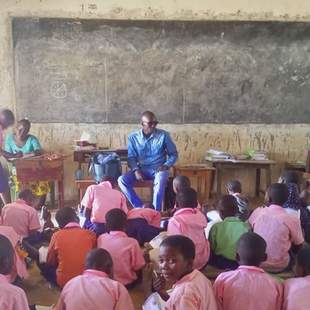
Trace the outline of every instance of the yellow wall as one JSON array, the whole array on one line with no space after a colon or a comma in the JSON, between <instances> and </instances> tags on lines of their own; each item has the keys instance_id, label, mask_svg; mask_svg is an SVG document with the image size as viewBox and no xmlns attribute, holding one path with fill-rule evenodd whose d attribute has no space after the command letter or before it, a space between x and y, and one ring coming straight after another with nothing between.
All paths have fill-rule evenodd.
<instances>
[{"instance_id":1,"label":"yellow wall","mask_svg":"<svg viewBox=\"0 0 310 310\"><path fill-rule=\"evenodd\" d=\"M118 1L106 0L95 1L53 0L0 0L0 106L12 108L16 111L19 107L15 105L13 71L13 61L10 17L16 16L63 17L94 18L137 19L175 19L198 20L204 19L239 20L295 20L310 21L310 0L304 0L237 0L233 1L229 0L158 0L154 1L136 0ZM237 153L244 151L249 147L260 148L268 150L272 158L281 163L288 160L305 160L306 151L310 146L310 125L253 125L249 124L241 125L214 125L210 124L190 125L167 125L162 126L171 132L177 144L180 154L180 163L202 162L206 150L210 147L215 147ZM132 125L104 125L96 124L92 125L76 124L34 124L32 132L39 137L45 149L50 150L57 150L70 155L74 138L78 138L83 130L89 131L96 136L100 145L115 147L124 146L128 132L137 127ZM65 173L66 199L75 198L75 190L73 181L74 165L70 157L66 161ZM234 175L245 180L253 177L251 172L239 172ZM250 191L250 182L245 182L246 191ZM274 170L273 177L276 178L279 172L279 168ZM41 110L44 111L44 103Z\"/></svg>"}]
</instances>

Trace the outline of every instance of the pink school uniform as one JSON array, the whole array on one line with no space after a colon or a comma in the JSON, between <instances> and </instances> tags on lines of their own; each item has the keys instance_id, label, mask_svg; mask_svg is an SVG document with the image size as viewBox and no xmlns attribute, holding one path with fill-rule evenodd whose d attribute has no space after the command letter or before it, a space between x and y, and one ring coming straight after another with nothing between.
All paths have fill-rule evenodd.
<instances>
[{"instance_id":1,"label":"pink school uniform","mask_svg":"<svg viewBox=\"0 0 310 310\"><path fill-rule=\"evenodd\" d=\"M282 303L283 289L282 285L277 280L273 278L260 268L252 266L240 266L239 268L233 271L221 273L217 278L214 284L214 290L218 305L219 310L281 310Z\"/></svg>"},{"instance_id":2,"label":"pink school uniform","mask_svg":"<svg viewBox=\"0 0 310 310\"><path fill-rule=\"evenodd\" d=\"M28 237L31 230L39 230L41 227L38 212L32 207L26 204L25 200L19 199L14 202L6 205L5 205L2 211L2 224L5 226L10 226L14 229L17 234L23 238Z\"/></svg>"},{"instance_id":3,"label":"pink school uniform","mask_svg":"<svg viewBox=\"0 0 310 310\"><path fill-rule=\"evenodd\" d=\"M4 275L0 274L0 309L11 310L25 310L29 309L27 298L24 291L20 288L9 283L7 278Z\"/></svg>"},{"instance_id":4,"label":"pink school uniform","mask_svg":"<svg viewBox=\"0 0 310 310\"><path fill-rule=\"evenodd\" d=\"M113 189L111 183L107 181L101 183L96 185L92 185L88 187L82 200L81 205L88 209L92 209L91 220L92 223L105 223L105 216L108 211L115 208L119 208L123 210L127 214L128 211L126 203L126 199L124 195L120 191Z\"/></svg>"},{"instance_id":5,"label":"pink school uniform","mask_svg":"<svg viewBox=\"0 0 310 310\"><path fill-rule=\"evenodd\" d=\"M310 309L310 300L309 296L310 290L310 275L305 277L297 278L287 280L284 285L284 295L283 310L306 310Z\"/></svg>"},{"instance_id":6,"label":"pink school uniform","mask_svg":"<svg viewBox=\"0 0 310 310\"><path fill-rule=\"evenodd\" d=\"M140 248L138 242L134 239L127 236L125 232L119 231L110 231L112 232L100 235L97 241L97 247L107 250L110 254L113 260L114 278L121 283L125 285L129 284L137 280L136 272L144 267L145 263L142 250Z\"/></svg>"},{"instance_id":7,"label":"pink school uniform","mask_svg":"<svg viewBox=\"0 0 310 310\"><path fill-rule=\"evenodd\" d=\"M15 251L14 264L13 269L11 273L9 278L11 282L14 281L17 275L22 278L26 278L28 277L28 273L25 262L18 254L16 250ZM9 226L1 226L0 224L0 235L3 235L8 238L12 245L15 250L18 243L18 242L21 238L17 234L13 228Z\"/></svg>"},{"instance_id":8,"label":"pink school uniform","mask_svg":"<svg viewBox=\"0 0 310 310\"><path fill-rule=\"evenodd\" d=\"M200 210L196 209L188 208L184 208L175 212L172 218L170 218L167 231L168 235L174 235L178 234L183 235L191 239L195 243L196 253L194 263L194 268L199 269L203 268L207 263L209 258L210 252L210 248L209 241L205 237L204 230L207 225L207 220Z\"/></svg>"},{"instance_id":9,"label":"pink school uniform","mask_svg":"<svg viewBox=\"0 0 310 310\"><path fill-rule=\"evenodd\" d=\"M165 309L168 310L217 310L217 306L212 287L210 282L199 270L194 270L189 274L185 276L178 281L174 284L173 289L167 302Z\"/></svg>"},{"instance_id":10,"label":"pink school uniform","mask_svg":"<svg viewBox=\"0 0 310 310\"><path fill-rule=\"evenodd\" d=\"M134 306L126 288L120 283L109 278L107 274L103 272L91 269L84 271L83 275L78 276L69 281L62 290L60 298L57 307L58 310L96 310L100 309L113 310L134 310Z\"/></svg>"},{"instance_id":11,"label":"pink school uniform","mask_svg":"<svg viewBox=\"0 0 310 310\"><path fill-rule=\"evenodd\" d=\"M271 205L268 207L260 209L251 215L249 222L253 228L253 231L265 239L267 246L267 260L261 265L263 269L273 272L279 272L285 269L288 265L290 260L289 253L292 244L299 245L304 242L301 226L298 218L286 212L281 206L275 205Z\"/></svg>"},{"instance_id":12,"label":"pink school uniform","mask_svg":"<svg viewBox=\"0 0 310 310\"><path fill-rule=\"evenodd\" d=\"M160 228L161 215L160 212L157 211L149 208L135 208L128 211L127 218L130 219L142 218L146 220L148 224L155 227Z\"/></svg>"}]
</instances>

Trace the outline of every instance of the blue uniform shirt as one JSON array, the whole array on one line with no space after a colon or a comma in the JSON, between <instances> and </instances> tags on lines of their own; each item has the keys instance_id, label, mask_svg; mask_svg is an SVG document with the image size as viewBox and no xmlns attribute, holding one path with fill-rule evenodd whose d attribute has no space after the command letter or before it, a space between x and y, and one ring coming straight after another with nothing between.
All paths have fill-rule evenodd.
<instances>
[{"instance_id":1,"label":"blue uniform shirt","mask_svg":"<svg viewBox=\"0 0 310 310\"><path fill-rule=\"evenodd\" d=\"M178 158L178 153L175 145L170 136L168 132L160 129L155 129L153 133L148 137L144 136L142 129L137 131L130 134L128 138L128 161L129 167L133 170L140 169L157 170L161 165L166 165L170 167L174 165Z\"/></svg>"}]
</instances>

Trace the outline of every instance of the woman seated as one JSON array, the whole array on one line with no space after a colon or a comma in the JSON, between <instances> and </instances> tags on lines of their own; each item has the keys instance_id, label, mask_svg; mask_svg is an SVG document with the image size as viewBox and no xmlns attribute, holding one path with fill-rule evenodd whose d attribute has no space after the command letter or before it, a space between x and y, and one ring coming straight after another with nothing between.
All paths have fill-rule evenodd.
<instances>
[{"instance_id":1,"label":"woman seated","mask_svg":"<svg viewBox=\"0 0 310 310\"><path fill-rule=\"evenodd\" d=\"M13 133L7 135L5 143L5 151L12 153L17 153L22 152L24 157L28 157L42 155L43 151L38 139L34 136L29 133L31 126L31 122L27 119L23 119L19 121L14 129ZM46 196L50 190L49 181L33 181L26 184L27 188L31 189L34 194L39 198L39 208L45 204ZM16 193L20 191L20 185L17 179L15 169L12 169L12 179L15 186L15 191Z\"/></svg>"}]
</instances>

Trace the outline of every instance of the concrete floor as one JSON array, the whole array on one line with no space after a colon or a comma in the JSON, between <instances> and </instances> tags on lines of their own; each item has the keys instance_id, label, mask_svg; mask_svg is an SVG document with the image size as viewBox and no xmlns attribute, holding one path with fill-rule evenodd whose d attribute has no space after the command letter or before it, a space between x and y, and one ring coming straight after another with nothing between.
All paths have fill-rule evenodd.
<instances>
[{"instance_id":1,"label":"concrete floor","mask_svg":"<svg viewBox=\"0 0 310 310\"><path fill-rule=\"evenodd\" d=\"M50 306L56 304L60 293L59 289L55 288L50 288L46 280L41 276L39 270L34 263L29 270L29 278L23 281L22 287L25 291L27 295L30 304L35 304L45 306ZM131 296L136 309L142 309L142 305L147 297L150 295L151 281L151 273L149 269L144 272L144 279L143 283L129 292ZM263 201L262 197L258 198L250 199L250 208L253 209L261 205ZM52 214L52 220L55 221L55 210ZM215 199L210 200L210 205L214 204Z\"/></svg>"}]
</instances>

